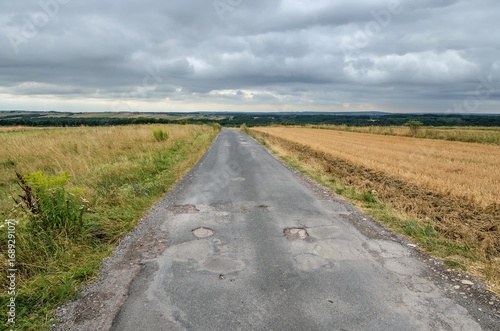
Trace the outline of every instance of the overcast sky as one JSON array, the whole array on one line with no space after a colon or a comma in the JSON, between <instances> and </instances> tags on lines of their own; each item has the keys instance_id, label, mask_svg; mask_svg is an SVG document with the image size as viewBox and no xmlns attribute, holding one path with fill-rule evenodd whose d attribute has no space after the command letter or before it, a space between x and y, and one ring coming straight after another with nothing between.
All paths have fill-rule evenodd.
<instances>
[{"instance_id":1,"label":"overcast sky","mask_svg":"<svg viewBox=\"0 0 500 331\"><path fill-rule=\"evenodd\" d=\"M356 111L500 113L500 0L490 0L182 0L0 0L0 110L124 111L233 111Z\"/></svg>"}]
</instances>

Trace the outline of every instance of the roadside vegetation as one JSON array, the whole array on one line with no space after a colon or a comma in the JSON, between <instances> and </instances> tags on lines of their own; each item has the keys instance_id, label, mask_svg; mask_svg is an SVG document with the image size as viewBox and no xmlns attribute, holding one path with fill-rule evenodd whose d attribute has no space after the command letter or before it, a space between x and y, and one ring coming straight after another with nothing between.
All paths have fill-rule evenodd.
<instances>
[{"instance_id":1,"label":"roadside vegetation","mask_svg":"<svg viewBox=\"0 0 500 331\"><path fill-rule=\"evenodd\" d=\"M305 126L310 128L332 130L350 132L366 133L384 135L412 137L430 139L476 143L493 144L500 145L500 127L441 127L423 126L421 122L416 120L406 122L408 123L404 126L358 126L336 125L313 125Z\"/></svg>"},{"instance_id":2,"label":"roadside vegetation","mask_svg":"<svg viewBox=\"0 0 500 331\"><path fill-rule=\"evenodd\" d=\"M74 298L84 284L94 279L104 258L110 255L122 236L133 228L153 203L174 185L202 156L220 130L218 125L139 125L122 127L96 127L31 129L27 128L5 128L0 131L0 214L2 221L0 228L0 246L2 270L7 270L7 227L2 220L15 219L16 229L16 288L16 330L49 330L55 308L64 302ZM0 306L6 307L9 300L7 281L4 276L0 298ZM1 309L2 329L6 326L6 309Z\"/></svg>"},{"instance_id":3,"label":"roadside vegetation","mask_svg":"<svg viewBox=\"0 0 500 331\"><path fill-rule=\"evenodd\" d=\"M385 136L372 134L300 128L267 127L250 129L252 135L290 165L355 203L376 219L402 234L411 238L430 254L442 258L448 266L468 271L484 279L490 286L490 291L500 294L500 216L500 170L498 166L500 159L500 147L490 145L440 141L414 138Z\"/></svg>"}]
</instances>

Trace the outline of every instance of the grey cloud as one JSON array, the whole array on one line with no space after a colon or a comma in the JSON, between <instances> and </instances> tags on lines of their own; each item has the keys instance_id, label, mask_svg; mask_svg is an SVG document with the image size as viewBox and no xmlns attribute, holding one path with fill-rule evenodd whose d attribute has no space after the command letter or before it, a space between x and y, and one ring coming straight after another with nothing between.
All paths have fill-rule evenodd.
<instances>
[{"instance_id":1,"label":"grey cloud","mask_svg":"<svg viewBox=\"0 0 500 331\"><path fill-rule=\"evenodd\" d=\"M42 0L43 6L36 0L21 1L3 1L0 16L0 94L12 99L19 98L19 105L27 105L23 97L48 95L63 100L94 98L89 110L94 110L95 99L102 100L101 110L123 99L147 100L149 104L168 109L168 100L176 102L171 108L192 110L192 103L218 105L223 109L234 106L249 110L256 109L337 110L369 108L392 111L447 111L475 93L478 84L483 84L476 112L494 112L499 110L500 52L496 39L500 2L493 0L425 0L419 1L401 0L396 7L393 0L321 0L310 2L299 0L267 1L263 0L221 1L227 5L221 19L213 1L199 0L184 1L111 1ZM23 107L37 109L37 103ZM40 14L46 13L46 23Z\"/></svg>"}]
</instances>

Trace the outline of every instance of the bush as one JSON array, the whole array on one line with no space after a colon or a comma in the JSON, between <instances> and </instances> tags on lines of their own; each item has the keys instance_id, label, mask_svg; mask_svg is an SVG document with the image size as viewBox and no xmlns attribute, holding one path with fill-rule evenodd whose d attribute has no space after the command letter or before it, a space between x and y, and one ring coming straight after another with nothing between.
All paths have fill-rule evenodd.
<instances>
[{"instance_id":1,"label":"bush","mask_svg":"<svg viewBox=\"0 0 500 331\"><path fill-rule=\"evenodd\" d=\"M411 120L407 122L406 123L405 125L409 127L412 135L417 135L417 134L419 130L423 124L423 123L417 120Z\"/></svg>"},{"instance_id":2,"label":"bush","mask_svg":"<svg viewBox=\"0 0 500 331\"><path fill-rule=\"evenodd\" d=\"M166 129L164 130L160 128L153 130L153 134L155 139L158 141L164 141L168 139L169 138L169 134L167 130Z\"/></svg>"}]
</instances>

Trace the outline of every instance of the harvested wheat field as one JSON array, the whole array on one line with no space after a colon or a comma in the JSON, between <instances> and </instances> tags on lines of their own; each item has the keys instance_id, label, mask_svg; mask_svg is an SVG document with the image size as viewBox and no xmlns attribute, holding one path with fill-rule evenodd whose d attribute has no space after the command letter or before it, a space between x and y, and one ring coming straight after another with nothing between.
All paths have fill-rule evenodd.
<instances>
[{"instance_id":1,"label":"harvested wheat field","mask_svg":"<svg viewBox=\"0 0 500 331\"><path fill-rule=\"evenodd\" d=\"M430 224L445 238L466 248L472 259L488 261L488 270L477 272L483 276L487 273L495 273L485 278L498 278L500 256L500 146L380 135L305 128L266 127L251 129L257 137L263 138L272 147L306 162L320 164L324 172L357 189L367 192L374 192L377 200L392 207L402 215L419 220L423 224Z\"/></svg>"},{"instance_id":2,"label":"harvested wheat field","mask_svg":"<svg viewBox=\"0 0 500 331\"><path fill-rule=\"evenodd\" d=\"M378 170L399 178L442 193L450 193L460 196L465 196L484 206L500 202L500 147L490 145L428 140L414 138L385 136L370 134L313 129L271 127L273 128L258 128L253 130L268 133L288 140L306 145L318 151L325 152L333 156L370 169Z\"/></svg>"}]
</instances>

